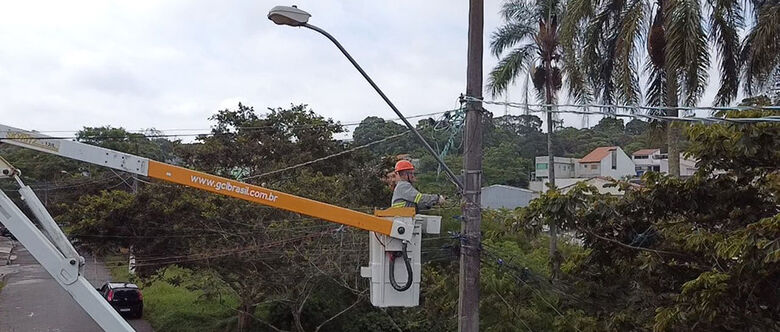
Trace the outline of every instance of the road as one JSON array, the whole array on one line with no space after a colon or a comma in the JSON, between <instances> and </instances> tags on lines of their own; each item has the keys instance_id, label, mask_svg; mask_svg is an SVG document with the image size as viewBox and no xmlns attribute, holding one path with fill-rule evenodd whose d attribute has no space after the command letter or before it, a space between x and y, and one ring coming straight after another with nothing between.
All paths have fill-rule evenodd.
<instances>
[{"instance_id":1,"label":"road","mask_svg":"<svg viewBox=\"0 0 780 332\"><path fill-rule=\"evenodd\" d=\"M0 293L0 332L98 332L103 331L38 263L21 244L17 243L14 252L17 257L13 264L17 265L14 272L6 276L6 284ZM94 264L91 257L86 257L87 263L85 270L85 277L97 288L110 278L108 271L102 263ZM129 320L130 324L138 331L153 331L149 323L144 320Z\"/></svg>"}]
</instances>

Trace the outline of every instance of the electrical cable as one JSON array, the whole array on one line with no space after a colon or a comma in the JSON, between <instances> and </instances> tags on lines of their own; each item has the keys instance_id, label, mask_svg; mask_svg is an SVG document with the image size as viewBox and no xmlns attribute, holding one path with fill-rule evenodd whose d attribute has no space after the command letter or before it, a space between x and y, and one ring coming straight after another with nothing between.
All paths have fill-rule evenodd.
<instances>
[{"instance_id":1,"label":"electrical cable","mask_svg":"<svg viewBox=\"0 0 780 332\"><path fill-rule=\"evenodd\" d=\"M776 123L780 122L780 116L769 116L754 118L731 118L711 116L707 117L699 117L691 116L687 117L655 115L649 113L655 111L679 110L688 111L703 110L718 111L723 110L742 111L749 110L780 111L780 106L730 107L662 107L618 105L580 104L563 104L557 105L520 103L514 102L482 101L487 104L500 105L515 108L520 108L526 111L538 113L566 113L588 115L597 115L655 120L660 121L698 122L709 123ZM635 112L642 111L648 111L648 114L636 113L619 113L603 111L556 110L550 110L546 107L553 107L558 108L562 107L585 108L609 108L624 109ZM468 100L474 98L468 97L464 97Z\"/></svg>"},{"instance_id":2,"label":"electrical cable","mask_svg":"<svg viewBox=\"0 0 780 332\"><path fill-rule=\"evenodd\" d=\"M294 165L280 169L256 175L254 175L242 178L242 180L248 180L262 177L286 171L298 168L326 160L349 153L372 146L373 145L380 143L403 136L409 133L411 131L407 131L394 135L359 146L346 150L326 156L305 162Z\"/></svg>"},{"instance_id":3,"label":"electrical cable","mask_svg":"<svg viewBox=\"0 0 780 332\"><path fill-rule=\"evenodd\" d=\"M329 39L342 53L367 81L407 127L410 130L414 133L418 140L435 159L439 165L443 168L449 179L457 188L459 192L464 190L463 184L454 173L438 155L419 132L397 108L373 80L362 68L338 41L330 34L326 31L312 24L304 23L303 26L319 33Z\"/></svg>"},{"instance_id":4,"label":"electrical cable","mask_svg":"<svg viewBox=\"0 0 780 332\"><path fill-rule=\"evenodd\" d=\"M145 258L142 260L137 260L137 266L150 265L159 265L164 263L150 263L148 262L172 259L180 259L179 262L201 260L249 252L255 251L259 249L266 249L274 246L281 245L298 240L301 240L325 233L326 232L316 233L298 237L272 242L262 244L250 247L249 249L245 248L238 248L216 252L201 253L195 254L172 256L161 258Z\"/></svg>"},{"instance_id":5,"label":"electrical cable","mask_svg":"<svg viewBox=\"0 0 780 332\"><path fill-rule=\"evenodd\" d=\"M600 104L536 104L515 102L488 101L477 99L472 97L464 96L464 99L468 101L479 101L488 104L499 105L517 108L532 107L560 107L601 108L637 109L654 110L677 110L692 111L701 110L724 111L744 111L753 110L780 111L780 106L697 106L693 107L689 106L680 106L676 107L662 106L650 106L628 105Z\"/></svg>"},{"instance_id":6,"label":"electrical cable","mask_svg":"<svg viewBox=\"0 0 780 332\"><path fill-rule=\"evenodd\" d=\"M105 238L128 239L153 239L176 238L195 238L226 237L232 237L244 235L250 235L274 233L280 232L291 233L297 231L303 231L321 228L330 228L334 226L330 225L317 225L319 226L294 228L286 229L265 229L253 231L241 232L215 232L207 234L177 234L155 235L121 235L99 234L81 234L83 233L72 234L71 236L78 238ZM150 231L157 228L144 227L144 230ZM168 230L170 229L158 228L160 230Z\"/></svg>"},{"instance_id":7,"label":"electrical cable","mask_svg":"<svg viewBox=\"0 0 780 332\"><path fill-rule=\"evenodd\" d=\"M216 136L235 134L231 132L225 133L217 133L209 132L185 134L146 134L134 132L128 132L131 136L109 136L105 135L87 136L60 136L36 137L33 139L93 139L97 140L102 139L111 139L130 140L138 138L155 138L178 137ZM425 117L442 114L453 110L448 110L414 115L405 118L409 119ZM256 130L274 128L273 124L266 126L257 126L239 127L235 130ZM320 127L326 124L313 124L309 125L291 126L287 129L310 128ZM36 133L52 133L71 132L76 133L81 132L78 130L54 130L50 131L33 131ZM359 126L362 122L360 122L352 122L344 124L335 123L334 125L348 126ZM154 130L159 132L174 131L180 130L178 129ZM400 118L382 119L389 122L400 120ZM196 130L207 130L205 129L179 129L183 131ZM0 134L4 134L9 131L0 130Z\"/></svg>"},{"instance_id":8,"label":"electrical cable","mask_svg":"<svg viewBox=\"0 0 780 332\"><path fill-rule=\"evenodd\" d=\"M560 318L566 318L559 309L554 306L546 299L544 297L536 288L530 286L528 282L523 279L525 278L516 277L516 280L520 281L532 291L537 297L557 314ZM574 325L575 330L579 331L581 330ZM499 260L504 261L494 254L493 255L494 257L498 257ZM529 271L526 267L523 271ZM487 254L490 255L490 253Z\"/></svg>"},{"instance_id":9,"label":"electrical cable","mask_svg":"<svg viewBox=\"0 0 780 332\"><path fill-rule=\"evenodd\" d=\"M407 242L403 241L401 252L395 252L390 256L389 263L389 277L391 285L394 289L400 292L406 291L410 288L413 283L413 274L411 265L410 260L407 253ZM403 286L399 286L395 279L394 267L395 265L395 259L400 256L401 256L404 261L406 267L407 273L407 283Z\"/></svg>"}]
</instances>

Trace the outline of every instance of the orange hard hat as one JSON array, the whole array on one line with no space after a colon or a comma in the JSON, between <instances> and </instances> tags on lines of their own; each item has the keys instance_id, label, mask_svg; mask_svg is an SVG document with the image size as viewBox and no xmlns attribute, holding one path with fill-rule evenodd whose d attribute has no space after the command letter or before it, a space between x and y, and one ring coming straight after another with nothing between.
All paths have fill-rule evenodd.
<instances>
[{"instance_id":1,"label":"orange hard hat","mask_svg":"<svg viewBox=\"0 0 780 332\"><path fill-rule=\"evenodd\" d=\"M406 160L401 160L396 163L395 167L395 171L398 172L410 170L414 170L414 166L413 165L410 161Z\"/></svg>"}]
</instances>

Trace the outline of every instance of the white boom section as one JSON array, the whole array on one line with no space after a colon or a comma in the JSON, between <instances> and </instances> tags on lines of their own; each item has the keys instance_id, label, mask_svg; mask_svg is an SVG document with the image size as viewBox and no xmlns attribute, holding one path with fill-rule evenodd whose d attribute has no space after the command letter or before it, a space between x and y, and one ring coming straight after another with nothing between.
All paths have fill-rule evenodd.
<instances>
[{"instance_id":1,"label":"white boom section","mask_svg":"<svg viewBox=\"0 0 780 332\"><path fill-rule=\"evenodd\" d=\"M149 160L150 159L74 141L50 137L33 131L29 131L0 124L0 142L40 151L111 168L140 175L147 176Z\"/></svg>"},{"instance_id":2,"label":"white boom section","mask_svg":"<svg viewBox=\"0 0 780 332\"><path fill-rule=\"evenodd\" d=\"M36 227L33 223L13 202L5 193L0 191L0 220L54 279L58 282L98 325L106 331L135 331L110 305L80 273L83 266L83 258L78 255L30 187L23 184L16 175L12 175L17 181L21 187L20 193L23 200L35 214L43 228L43 232Z\"/></svg>"}]
</instances>

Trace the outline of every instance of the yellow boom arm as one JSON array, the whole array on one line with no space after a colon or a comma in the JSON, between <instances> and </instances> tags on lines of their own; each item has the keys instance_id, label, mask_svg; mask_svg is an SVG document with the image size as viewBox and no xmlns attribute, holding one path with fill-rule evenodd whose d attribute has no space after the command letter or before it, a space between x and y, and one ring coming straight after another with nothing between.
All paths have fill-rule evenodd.
<instances>
[{"instance_id":1,"label":"yellow boom arm","mask_svg":"<svg viewBox=\"0 0 780 332\"><path fill-rule=\"evenodd\" d=\"M125 153L70 140L53 138L36 132L0 125L0 142L61 156L140 175L232 197L289 211L386 235L405 240L411 239L413 226L399 218L392 220L277 191L217 176L172 165Z\"/></svg>"}]
</instances>

